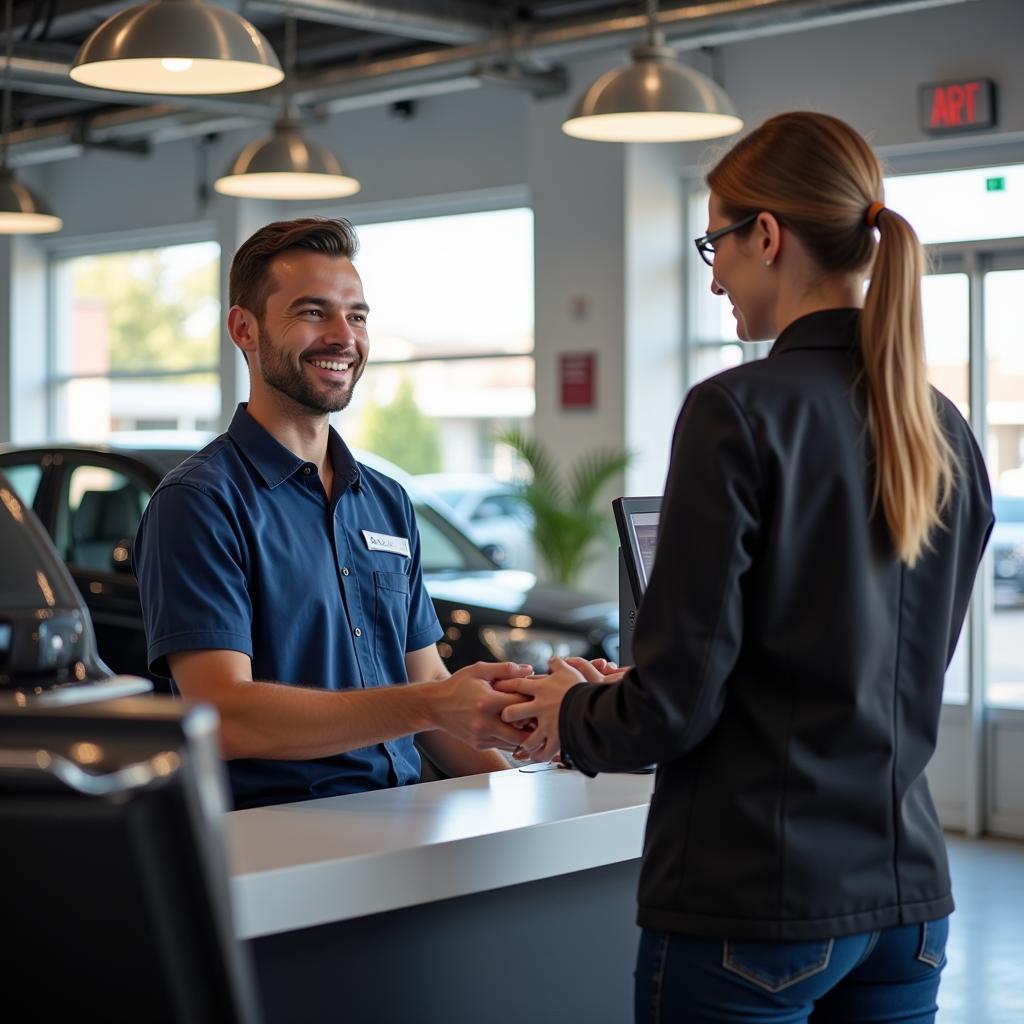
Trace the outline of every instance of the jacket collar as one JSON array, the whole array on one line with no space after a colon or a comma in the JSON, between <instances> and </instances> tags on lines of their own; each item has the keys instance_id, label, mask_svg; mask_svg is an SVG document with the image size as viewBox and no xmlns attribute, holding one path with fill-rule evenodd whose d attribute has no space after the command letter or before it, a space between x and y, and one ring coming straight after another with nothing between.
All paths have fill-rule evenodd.
<instances>
[{"instance_id":1,"label":"jacket collar","mask_svg":"<svg viewBox=\"0 0 1024 1024\"><path fill-rule=\"evenodd\" d=\"M283 445L249 415L246 403L240 403L233 417L227 433L260 475L268 487L273 489L296 473L307 463ZM358 466L347 446L334 428L329 427L328 450L336 481L343 481L358 491L360 487L360 475Z\"/></svg>"},{"instance_id":2,"label":"jacket collar","mask_svg":"<svg viewBox=\"0 0 1024 1024\"><path fill-rule=\"evenodd\" d=\"M861 309L856 308L838 308L818 311L802 316L785 327L773 345L769 357L789 351L800 349L849 349L858 347L858 328Z\"/></svg>"}]
</instances>

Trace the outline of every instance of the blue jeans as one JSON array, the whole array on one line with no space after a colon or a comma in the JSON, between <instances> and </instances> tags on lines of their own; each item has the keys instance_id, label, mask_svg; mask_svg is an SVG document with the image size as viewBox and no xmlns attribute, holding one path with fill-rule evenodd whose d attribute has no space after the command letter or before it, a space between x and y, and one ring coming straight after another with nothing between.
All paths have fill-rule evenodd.
<instances>
[{"instance_id":1,"label":"blue jeans","mask_svg":"<svg viewBox=\"0 0 1024 1024\"><path fill-rule=\"evenodd\" d=\"M874 1024L878 1022L932 1024L937 1010L936 997L945 958L948 918L829 940L786 943L696 938L678 934L645 930L642 934L635 978L635 1024L770 1024Z\"/></svg>"}]
</instances>

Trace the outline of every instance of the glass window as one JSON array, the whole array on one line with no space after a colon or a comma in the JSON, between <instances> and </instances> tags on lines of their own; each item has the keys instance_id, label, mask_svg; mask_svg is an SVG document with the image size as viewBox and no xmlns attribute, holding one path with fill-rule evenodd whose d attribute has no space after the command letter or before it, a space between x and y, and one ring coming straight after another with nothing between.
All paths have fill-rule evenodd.
<instances>
[{"instance_id":1,"label":"glass window","mask_svg":"<svg viewBox=\"0 0 1024 1024\"><path fill-rule=\"evenodd\" d=\"M500 457L491 438L501 429L524 425L534 414L534 374L533 215L527 208L357 226L361 246L356 262L371 311L369 326L372 355L348 410L338 416L338 425L348 441L417 474L444 471L495 472Z\"/></svg>"},{"instance_id":2,"label":"glass window","mask_svg":"<svg viewBox=\"0 0 1024 1024\"><path fill-rule=\"evenodd\" d=\"M192 431L206 429L220 416L220 393L217 375L220 331L219 246L211 241L152 249L126 251L57 260L53 274L56 316L53 379L54 435L82 441L106 440L119 433L141 431Z\"/></svg>"},{"instance_id":3,"label":"glass window","mask_svg":"<svg viewBox=\"0 0 1024 1024\"><path fill-rule=\"evenodd\" d=\"M989 619L987 701L1002 706L1024 707L1024 331L1020 319L1020 297L1024 290L1024 269L989 272L984 277L984 332L986 352L987 406L987 432L985 452L993 485L996 521L991 540L993 571L993 611Z\"/></svg>"},{"instance_id":4,"label":"glass window","mask_svg":"<svg viewBox=\"0 0 1024 1024\"><path fill-rule=\"evenodd\" d=\"M969 281L966 273L928 275L922 279L922 304L928 378L930 383L954 402L963 416L969 419L970 412L969 393Z\"/></svg>"},{"instance_id":5,"label":"glass window","mask_svg":"<svg viewBox=\"0 0 1024 1024\"><path fill-rule=\"evenodd\" d=\"M58 548L69 565L88 569L110 570L113 549L119 541L134 538L150 493L123 474L103 466L79 465L71 470L64 489L64 500L58 513L55 538Z\"/></svg>"},{"instance_id":6,"label":"glass window","mask_svg":"<svg viewBox=\"0 0 1024 1024\"><path fill-rule=\"evenodd\" d=\"M467 538L459 532L436 511L420 502L415 505L416 516L421 545L421 563L424 573L463 572L471 570L489 570L494 568L485 555Z\"/></svg>"},{"instance_id":7,"label":"glass window","mask_svg":"<svg viewBox=\"0 0 1024 1024\"><path fill-rule=\"evenodd\" d=\"M0 465L0 469L3 473L24 505L28 507L33 507L42 477L43 469L37 464L23 464L21 465Z\"/></svg>"},{"instance_id":8,"label":"glass window","mask_svg":"<svg viewBox=\"0 0 1024 1024\"><path fill-rule=\"evenodd\" d=\"M927 275L922 281L922 304L928 378L930 383L955 403L964 417L969 418L969 279L965 273ZM968 642L966 629L961 632L956 650L945 679L944 698L948 703L966 703L968 696Z\"/></svg>"},{"instance_id":9,"label":"glass window","mask_svg":"<svg viewBox=\"0 0 1024 1024\"><path fill-rule=\"evenodd\" d=\"M914 227L923 243L927 244L1024 236L1024 165L1018 165L901 176L884 179L886 204L906 218Z\"/></svg>"}]
</instances>

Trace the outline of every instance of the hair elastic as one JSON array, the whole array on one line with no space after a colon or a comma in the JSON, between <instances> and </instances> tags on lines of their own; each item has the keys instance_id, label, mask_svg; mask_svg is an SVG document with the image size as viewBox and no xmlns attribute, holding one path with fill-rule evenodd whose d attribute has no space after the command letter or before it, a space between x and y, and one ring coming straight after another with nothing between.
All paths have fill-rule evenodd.
<instances>
[{"instance_id":1,"label":"hair elastic","mask_svg":"<svg viewBox=\"0 0 1024 1024\"><path fill-rule=\"evenodd\" d=\"M866 223L871 228L876 228L880 214L885 208L884 203L877 201L873 201L868 207L866 213Z\"/></svg>"}]
</instances>

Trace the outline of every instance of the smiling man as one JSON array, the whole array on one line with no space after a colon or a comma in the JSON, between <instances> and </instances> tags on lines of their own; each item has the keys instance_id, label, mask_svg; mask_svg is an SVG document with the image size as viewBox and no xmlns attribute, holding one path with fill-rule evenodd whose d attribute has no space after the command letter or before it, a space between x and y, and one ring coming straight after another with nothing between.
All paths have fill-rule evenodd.
<instances>
[{"instance_id":1,"label":"smiling man","mask_svg":"<svg viewBox=\"0 0 1024 1024\"><path fill-rule=\"evenodd\" d=\"M221 716L221 741L237 809L418 782L421 767L413 736L446 773L459 776L507 768L497 749L515 750L521 731L500 721L502 708L521 699L494 691L492 680L528 674L528 666L478 663L449 676L434 645L443 634L421 579L419 539L410 500L398 483L356 462L328 418L347 406L368 359L368 307L355 266L356 236L347 221L309 218L266 225L241 246L231 265L228 331L249 365L251 398L236 411L228 431L170 473L154 494L137 535L135 553L152 672L172 677L181 695L214 704Z\"/></svg>"}]
</instances>

